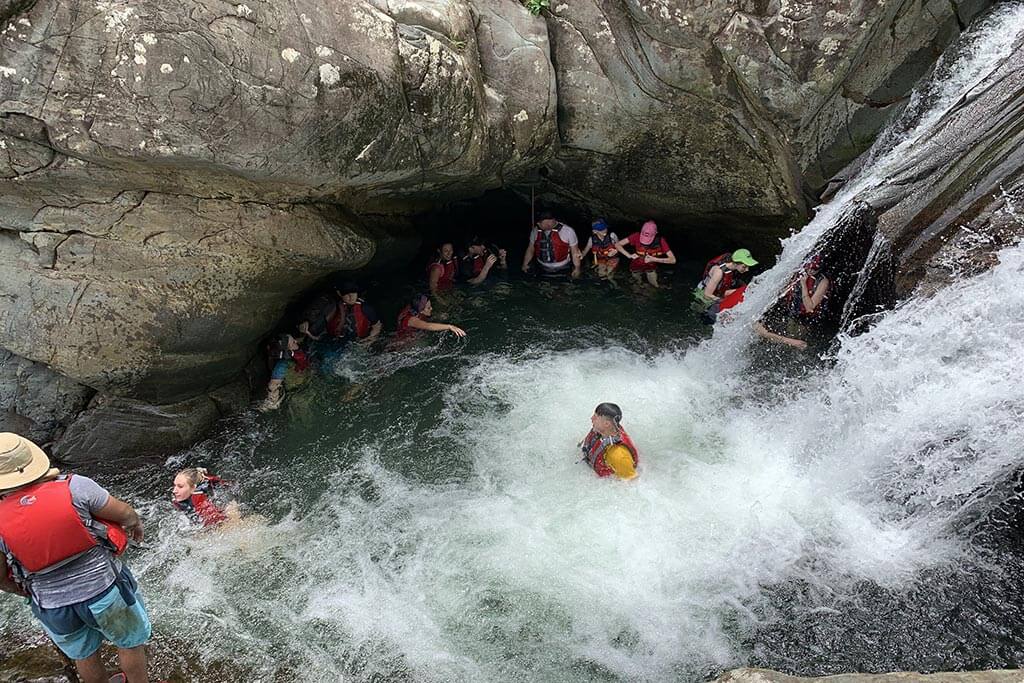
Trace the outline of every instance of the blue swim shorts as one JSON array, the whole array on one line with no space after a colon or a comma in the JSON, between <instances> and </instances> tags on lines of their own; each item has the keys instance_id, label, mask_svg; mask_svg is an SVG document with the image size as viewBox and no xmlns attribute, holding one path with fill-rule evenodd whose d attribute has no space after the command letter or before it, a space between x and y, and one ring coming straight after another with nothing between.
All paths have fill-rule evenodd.
<instances>
[{"instance_id":1,"label":"blue swim shorts","mask_svg":"<svg viewBox=\"0 0 1024 683\"><path fill-rule=\"evenodd\" d=\"M87 659L98 651L104 639L111 642L118 648L129 649L145 644L151 636L151 624L136 581L128 569L124 566L118 580L105 591L85 601L58 608L42 608L33 603L32 610L56 645L69 657L74 660Z\"/></svg>"}]
</instances>

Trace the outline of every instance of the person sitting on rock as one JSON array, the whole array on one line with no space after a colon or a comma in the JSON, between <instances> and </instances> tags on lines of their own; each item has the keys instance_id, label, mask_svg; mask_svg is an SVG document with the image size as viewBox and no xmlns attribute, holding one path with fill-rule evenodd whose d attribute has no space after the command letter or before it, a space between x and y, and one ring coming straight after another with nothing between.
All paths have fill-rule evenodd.
<instances>
[{"instance_id":1,"label":"person sitting on rock","mask_svg":"<svg viewBox=\"0 0 1024 683\"><path fill-rule=\"evenodd\" d=\"M360 297L361 290L355 282L345 281L335 285L335 292L339 299L334 312L328 320L327 331L333 338L344 340L352 340L365 345L370 345L378 338L382 330L382 322L374 309Z\"/></svg>"},{"instance_id":2,"label":"person sitting on rock","mask_svg":"<svg viewBox=\"0 0 1024 683\"><path fill-rule=\"evenodd\" d=\"M671 265L676 263L676 259L666 240L658 234L657 224L652 220L647 220L639 231L616 243L619 252L631 260L630 269L634 279L639 282L644 276L648 283L655 288L659 287L657 269L659 264ZM629 246L634 250L630 253L623 248Z\"/></svg>"},{"instance_id":3,"label":"person sitting on rock","mask_svg":"<svg viewBox=\"0 0 1024 683\"><path fill-rule=\"evenodd\" d=\"M592 235L588 239L580 257L585 260L588 254L593 254L593 263L598 278L609 279L617 268L619 264L619 250L617 246L619 239L615 233L610 231L608 223L602 218L597 218L592 223Z\"/></svg>"},{"instance_id":4,"label":"person sitting on rock","mask_svg":"<svg viewBox=\"0 0 1024 683\"><path fill-rule=\"evenodd\" d=\"M225 482L219 477L208 473L206 468L187 468L178 472L174 478L172 490L172 502L175 507L206 527L219 525L227 521L236 521L241 517L237 502L231 501L222 510L214 500L214 490Z\"/></svg>"},{"instance_id":5,"label":"person sitting on rock","mask_svg":"<svg viewBox=\"0 0 1024 683\"><path fill-rule=\"evenodd\" d=\"M435 323L428 320L432 314L433 310L430 298L425 294L416 294L409 305L405 306L398 315L397 331L398 335L405 335L415 330L422 330L436 332L450 331L458 337L466 337L466 331L454 325L442 323Z\"/></svg>"},{"instance_id":6,"label":"person sitting on rock","mask_svg":"<svg viewBox=\"0 0 1024 683\"><path fill-rule=\"evenodd\" d=\"M580 276L581 268L581 256L575 231L570 227L556 220L551 212L545 211L540 213L538 223L531 231L527 248L522 264L523 273L528 273L535 256L539 269L539 274L546 276L560 276L568 274L575 278Z\"/></svg>"},{"instance_id":7,"label":"person sitting on rock","mask_svg":"<svg viewBox=\"0 0 1024 683\"><path fill-rule=\"evenodd\" d=\"M636 477L639 458L637 449L621 424L622 412L617 404L605 402L598 405L591 419L592 428L579 445L583 453L583 460L592 467L599 478L614 475L621 479L629 480Z\"/></svg>"},{"instance_id":8,"label":"person sitting on rock","mask_svg":"<svg viewBox=\"0 0 1024 683\"><path fill-rule=\"evenodd\" d=\"M112 679L143 683L148 682L146 644L151 635L151 626L138 584L121 557L130 540L143 541L143 527L137 512L91 479L80 475L62 475L50 466L49 458L36 444L16 434L0 432L0 590L26 598L32 612L54 644L75 663L79 680L88 683L107 683L109 675L99 653L104 640L114 644L122 671Z\"/></svg>"},{"instance_id":9,"label":"person sitting on rock","mask_svg":"<svg viewBox=\"0 0 1024 683\"><path fill-rule=\"evenodd\" d=\"M454 246L450 241L440 245L435 254L434 259L427 265L427 276L430 292L435 295L440 292L453 289L457 273L458 264L455 258Z\"/></svg>"},{"instance_id":10,"label":"person sitting on rock","mask_svg":"<svg viewBox=\"0 0 1024 683\"><path fill-rule=\"evenodd\" d=\"M308 377L308 371L310 364L308 356L301 348L297 338L287 333L282 333L275 338L268 348L270 362L272 363L271 378L268 384L266 400L259 407L261 412L277 409L282 403L285 390L290 390L303 384Z\"/></svg>"},{"instance_id":11,"label":"person sitting on rock","mask_svg":"<svg viewBox=\"0 0 1024 683\"><path fill-rule=\"evenodd\" d=\"M462 280L472 285L477 285L484 282L494 267L504 270L507 266L507 253L505 249L489 246L481 237L475 236L470 240L465 254L460 260L460 276Z\"/></svg>"},{"instance_id":12,"label":"person sitting on rock","mask_svg":"<svg viewBox=\"0 0 1024 683\"><path fill-rule=\"evenodd\" d=\"M733 252L722 254L710 260L705 267L701 280L694 292L694 308L708 324L714 323L723 300L733 294L744 285L738 276L748 272L750 268L758 264L748 249L738 249Z\"/></svg>"},{"instance_id":13,"label":"person sitting on rock","mask_svg":"<svg viewBox=\"0 0 1024 683\"><path fill-rule=\"evenodd\" d=\"M805 261L786 289L782 302L785 313L785 334L777 330L780 316L776 315L775 326L770 319L754 323L754 331L763 338L801 350L806 350L813 333L819 328L822 315L826 307L831 281L824 271L823 260L820 254L815 254Z\"/></svg>"}]
</instances>

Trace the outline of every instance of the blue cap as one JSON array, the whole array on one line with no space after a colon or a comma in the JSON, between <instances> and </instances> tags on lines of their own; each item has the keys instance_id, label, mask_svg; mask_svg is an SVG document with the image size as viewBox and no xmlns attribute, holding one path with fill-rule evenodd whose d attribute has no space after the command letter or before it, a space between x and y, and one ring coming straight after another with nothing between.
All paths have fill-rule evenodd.
<instances>
[{"instance_id":1,"label":"blue cap","mask_svg":"<svg viewBox=\"0 0 1024 683\"><path fill-rule=\"evenodd\" d=\"M597 231L603 231L608 229L609 227L606 221L602 218L599 218L592 222L592 230L596 232Z\"/></svg>"}]
</instances>

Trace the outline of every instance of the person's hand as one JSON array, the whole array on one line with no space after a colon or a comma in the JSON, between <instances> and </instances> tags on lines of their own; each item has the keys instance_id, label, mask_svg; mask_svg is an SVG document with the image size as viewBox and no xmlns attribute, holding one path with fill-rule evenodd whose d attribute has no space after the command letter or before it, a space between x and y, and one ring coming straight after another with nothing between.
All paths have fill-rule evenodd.
<instances>
[{"instance_id":1,"label":"person's hand","mask_svg":"<svg viewBox=\"0 0 1024 683\"><path fill-rule=\"evenodd\" d=\"M462 329L454 325L448 325L447 329L456 335L456 336L461 338L466 336L466 332Z\"/></svg>"},{"instance_id":2,"label":"person's hand","mask_svg":"<svg viewBox=\"0 0 1024 683\"><path fill-rule=\"evenodd\" d=\"M135 541L137 543L141 543L143 540L143 528L140 520L136 524L124 527L124 530L131 540Z\"/></svg>"},{"instance_id":3,"label":"person's hand","mask_svg":"<svg viewBox=\"0 0 1024 683\"><path fill-rule=\"evenodd\" d=\"M632 260L638 259L640 255L635 253L627 253L628 257Z\"/></svg>"},{"instance_id":4,"label":"person's hand","mask_svg":"<svg viewBox=\"0 0 1024 683\"><path fill-rule=\"evenodd\" d=\"M657 257L655 257L649 254L645 254L644 257L644 262L649 264L650 263L655 263L657 259Z\"/></svg>"},{"instance_id":5,"label":"person's hand","mask_svg":"<svg viewBox=\"0 0 1024 683\"><path fill-rule=\"evenodd\" d=\"M498 249L498 256L500 260L504 260L507 256L507 250L505 249Z\"/></svg>"},{"instance_id":6,"label":"person's hand","mask_svg":"<svg viewBox=\"0 0 1024 683\"><path fill-rule=\"evenodd\" d=\"M489 254L485 262L485 267L492 267L498 261L497 257L492 254Z\"/></svg>"},{"instance_id":7,"label":"person's hand","mask_svg":"<svg viewBox=\"0 0 1024 683\"><path fill-rule=\"evenodd\" d=\"M529 264L523 264L522 268L522 272L525 273L529 273Z\"/></svg>"}]
</instances>

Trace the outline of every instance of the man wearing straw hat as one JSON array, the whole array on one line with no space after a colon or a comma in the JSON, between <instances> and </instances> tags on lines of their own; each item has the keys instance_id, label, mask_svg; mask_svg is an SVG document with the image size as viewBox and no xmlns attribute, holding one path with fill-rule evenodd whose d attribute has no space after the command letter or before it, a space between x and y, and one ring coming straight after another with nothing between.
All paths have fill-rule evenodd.
<instances>
[{"instance_id":1,"label":"man wearing straw hat","mask_svg":"<svg viewBox=\"0 0 1024 683\"><path fill-rule=\"evenodd\" d=\"M82 683L106 683L109 679L98 652L104 639L116 645L123 672L113 679L133 683L148 683L144 645L150 636L151 628L136 581L127 567L116 557L126 546L128 537L141 542L142 526L135 509L112 496L90 478L76 475L62 475L50 466L49 458L36 444L16 434L0 432L0 590L27 597L33 613L60 650L74 660Z\"/></svg>"}]
</instances>

